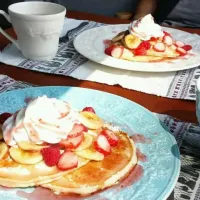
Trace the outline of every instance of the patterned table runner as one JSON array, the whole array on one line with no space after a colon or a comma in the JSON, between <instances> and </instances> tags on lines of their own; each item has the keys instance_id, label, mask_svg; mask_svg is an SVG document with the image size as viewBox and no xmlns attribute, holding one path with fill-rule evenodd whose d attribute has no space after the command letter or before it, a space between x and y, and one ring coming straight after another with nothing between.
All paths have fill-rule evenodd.
<instances>
[{"instance_id":1,"label":"patterned table runner","mask_svg":"<svg viewBox=\"0 0 200 200\"><path fill-rule=\"evenodd\" d=\"M200 127L194 124L190 123L186 123L179 120L171 117L167 115L156 114L161 121L167 126L177 140L178 145L180 149L181 157L181 170L179 178L174 191L175 200L200 200ZM4 92L12 90L36 86L31 84L13 80L9 77L4 75L0 75L0 92Z\"/></svg>"},{"instance_id":2,"label":"patterned table runner","mask_svg":"<svg viewBox=\"0 0 200 200\"><path fill-rule=\"evenodd\" d=\"M81 55L74 49L73 42L74 38L80 33L88 29L104 25L104 24L83 20L65 19L63 31L60 40L59 50L55 58L49 61L43 62L37 62L25 59L14 45L8 45L0 54L0 61L7 64L12 65L30 70L40 71L40 72L56 74L73 77L82 80L87 80L111 85L118 84L125 88L126 88L160 96L177 99L184 99L195 100L195 84L197 79L200 75L200 67L196 68L177 72L161 73L143 73L111 68L90 61ZM200 43L199 36L192 34L188 34L188 37L192 43L196 46L200 47Z\"/></svg>"}]
</instances>

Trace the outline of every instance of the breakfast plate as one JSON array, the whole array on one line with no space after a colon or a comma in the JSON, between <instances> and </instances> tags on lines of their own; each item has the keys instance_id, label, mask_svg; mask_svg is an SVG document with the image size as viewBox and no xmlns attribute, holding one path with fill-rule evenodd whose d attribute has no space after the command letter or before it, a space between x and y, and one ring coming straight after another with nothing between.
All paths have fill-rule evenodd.
<instances>
[{"instance_id":1,"label":"breakfast plate","mask_svg":"<svg viewBox=\"0 0 200 200\"><path fill-rule=\"evenodd\" d=\"M75 38L74 42L74 46L77 51L84 56L89 59L100 64L115 68L123 69L128 70L134 71L153 72L163 72L178 71L192 68L197 67L200 63L200 56L199 51L200 53L199 47L200 45L199 40L199 36L192 34L179 30L166 27L162 27L162 31L163 30L171 34L176 40L181 41L192 46L192 52L185 56L177 59L157 62L133 62L125 60L117 59L113 57L109 56L104 53L105 47L105 43L110 40L119 33L128 29L129 24L122 24L118 25L108 25L95 28L85 31L80 34Z\"/></svg>"},{"instance_id":2,"label":"breakfast plate","mask_svg":"<svg viewBox=\"0 0 200 200\"><path fill-rule=\"evenodd\" d=\"M140 200L164 200L170 195L178 179L180 168L180 156L178 146L175 139L167 129L151 112L139 105L127 99L111 94L95 90L73 87L49 86L47 87L36 87L2 93L0 96L0 113L13 113L26 105L27 99L31 99L45 95L49 98L56 98L69 103L75 108L80 110L84 107L89 106L93 107L100 118L111 123L118 127L123 131L129 134L136 144L137 150L138 163L126 178L122 182L115 186L86 197L68 196L58 196L47 189L39 187L21 188L16 188L0 187L1 200L7 200L14 199L18 200L23 199L30 199L35 200L41 197L53 200L54 199L81 199L96 200L100 199L109 200L122 199L127 200L131 200L135 199Z\"/></svg>"}]
</instances>

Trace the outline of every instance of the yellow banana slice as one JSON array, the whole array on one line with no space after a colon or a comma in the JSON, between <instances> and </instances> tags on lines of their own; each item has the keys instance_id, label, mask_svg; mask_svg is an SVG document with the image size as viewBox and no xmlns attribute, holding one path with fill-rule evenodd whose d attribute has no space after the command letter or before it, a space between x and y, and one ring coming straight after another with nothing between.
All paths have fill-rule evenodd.
<instances>
[{"instance_id":1,"label":"yellow banana slice","mask_svg":"<svg viewBox=\"0 0 200 200\"><path fill-rule=\"evenodd\" d=\"M26 141L22 141L17 143L19 147L23 150L30 151L39 151L44 148L48 147L50 145L40 145Z\"/></svg>"},{"instance_id":2,"label":"yellow banana slice","mask_svg":"<svg viewBox=\"0 0 200 200\"><path fill-rule=\"evenodd\" d=\"M84 150L88 148L92 145L93 140L93 136L88 134L84 134L84 138L80 145L74 150L76 151L80 151Z\"/></svg>"},{"instance_id":3,"label":"yellow banana slice","mask_svg":"<svg viewBox=\"0 0 200 200\"><path fill-rule=\"evenodd\" d=\"M3 158L6 154L8 151L8 147L4 142L0 142L0 160L3 159Z\"/></svg>"},{"instance_id":4,"label":"yellow banana slice","mask_svg":"<svg viewBox=\"0 0 200 200\"><path fill-rule=\"evenodd\" d=\"M81 112L80 113L80 119L81 123L89 129L100 129L103 125L103 120L101 119L95 114L91 112L85 111Z\"/></svg>"},{"instance_id":5,"label":"yellow banana slice","mask_svg":"<svg viewBox=\"0 0 200 200\"><path fill-rule=\"evenodd\" d=\"M125 46L129 48L129 49L133 49L138 47L141 42L140 38L137 37L137 36L130 34L129 34L125 36L124 39Z\"/></svg>"},{"instance_id":6,"label":"yellow banana slice","mask_svg":"<svg viewBox=\"0 0 200 200\"><path fill-rule=\"evenodd\" d=\"M81 151L76 151L75 154L83 158L90 160L100 161L104 159L104 155L100 153L99 152L94 150L95 149L88 148L90 149L86 149Z\"/></svg>"},{"instance_id":7,"label":"yellow banana slice","mask_svg":"<svg viewBox=\"0 0 200 200\"><path fill-rule=\"evenodd\" d=\"M24 164L35 164L41 161L42 161L43 158L40 152L25 151L15 146L12 146L9 151L10 153L10 157L11 155L12 159L19 163Z\"/></svg>"}]
</instances>

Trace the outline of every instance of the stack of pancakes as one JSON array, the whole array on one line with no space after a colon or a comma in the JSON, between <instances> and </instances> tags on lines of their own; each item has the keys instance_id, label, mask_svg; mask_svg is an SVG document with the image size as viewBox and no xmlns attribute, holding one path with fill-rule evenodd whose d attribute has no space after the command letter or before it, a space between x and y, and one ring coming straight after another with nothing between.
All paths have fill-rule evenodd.
<instances>
[{"instance_id":1,"label":"stack of pancakes","mask_svg":"<svg viewBox=\"0 0 200 200\"><path fill-rule=\"evenodd\" d=\"M111 154L105 156L103 160L99 160L94 158L93 160L87 159L81 156L78 156L79 162L77 167L73 169L69 170L59 170L56 166L48 167L42 160L35 164L23 164L16 161L12 158L11 153L11 148L18 148L17 145L13 147L7 146L3 139L1 135L0 150L0 185L8 187L22 187L39 186L51 189L54 193L59 194L72 194L89 195L93 193L106 188L114 185L118 183L129 174L129 173L137 163L136 150L134 143L127 134L115 129L115 135L119 138L119 142L117 146L112 148ZM31 160L31 155L34 155L38 152L32 151L26 152L18 152L20 158L29 159ZM92 130L91 133L94 134L95 130ZM81 155L80 151L77 155Z\"/></svg>"}]
</instances>

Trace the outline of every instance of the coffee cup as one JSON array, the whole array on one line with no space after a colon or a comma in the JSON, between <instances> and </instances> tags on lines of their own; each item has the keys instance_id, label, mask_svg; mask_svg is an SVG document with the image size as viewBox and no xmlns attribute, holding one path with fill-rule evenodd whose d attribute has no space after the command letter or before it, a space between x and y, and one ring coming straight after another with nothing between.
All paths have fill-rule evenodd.
<instances>
[{"instance_id":1,"label":"coffee cup","mask_svg":"<svg viewBox=\"0 0 200 200\"><path fill-rule=\"evenodd\" d=\"M25 2L17 3L13 4L8 7L8 11L9 15L4 11L0 10L0 14L4 15L4 16L12 25L15 31L17 36L17 41L9 35L0 27L0 32L12 42L16 45L16 47L20 50L24 57L31 60L42 61L49 60L53 58L56 54L58 49L59 41L59 37L63 28L64 20L66 13L66 8L63 6L58 4L47 2L39 2L34 1L30 2Z\"/></svg>"}]
</instances>

